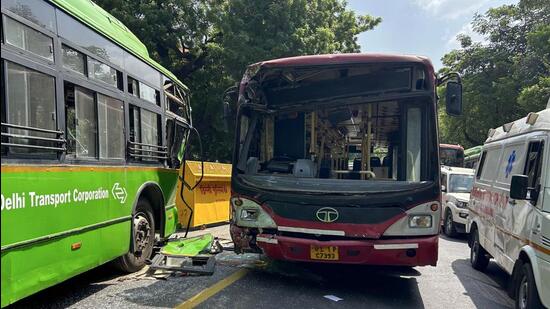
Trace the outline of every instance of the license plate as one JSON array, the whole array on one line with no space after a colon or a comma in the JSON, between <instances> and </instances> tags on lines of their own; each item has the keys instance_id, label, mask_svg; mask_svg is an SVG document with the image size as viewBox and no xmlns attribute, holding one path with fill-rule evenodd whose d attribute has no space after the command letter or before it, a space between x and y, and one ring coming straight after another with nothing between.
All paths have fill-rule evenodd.
<instances>
[{"instance_id":1,"label":"license plate","mask_svg":"<svg viewBox=\"0 0 550 309\"><path fill-rule=\"evenodd\" d=\"M310 258L314 260L339 260L339 256L338 247L336 246L311 246L310 249Z\"/></svg>"}]
</instances>

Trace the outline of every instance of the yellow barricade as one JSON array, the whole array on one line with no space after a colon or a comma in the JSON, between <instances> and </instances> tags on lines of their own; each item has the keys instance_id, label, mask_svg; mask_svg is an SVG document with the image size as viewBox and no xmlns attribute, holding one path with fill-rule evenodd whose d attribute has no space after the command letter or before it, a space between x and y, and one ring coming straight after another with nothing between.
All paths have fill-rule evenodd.
<instances>
[{"instance_id":1,"label":"yellow barricade","mask_svg":"<svg viewBox=\"0 0 550 309\"><path fill-rule=\"evenodd\" d=\"M220 222L229 221L230 209L229 202L231 191L230 185L231 179L231 164L204 162L204 176L201 183L191 192L188 188L184 188L184 194L185 202L194 210L189 227L195 227ZM185 181L192 187L201 178L201 163L196 161L187 161L185 167ZM191 212L182 200L180 193L182 182L178 180L178 185L176 201L178 212L179 224L183 227L187 227L188 222ZM180 169L180 177L182 170L184 169Z\"/></svg>"}]
</instances>

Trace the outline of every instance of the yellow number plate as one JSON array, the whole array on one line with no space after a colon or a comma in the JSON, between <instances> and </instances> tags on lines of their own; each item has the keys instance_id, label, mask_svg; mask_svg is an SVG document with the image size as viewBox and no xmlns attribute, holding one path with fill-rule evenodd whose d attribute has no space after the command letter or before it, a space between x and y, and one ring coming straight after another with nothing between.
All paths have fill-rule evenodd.
<instances>
[{"instance_id":1,"label":"yellow number plate","mask_svg":"<svg viewBox=\"0 0 550 309\"><path fill-rule=\"evenodd\" d=\"M339 256L338 247L336 246L311 246L310 249L310 258L316 260L339 260Z\"/></svg>"}]
</instances>

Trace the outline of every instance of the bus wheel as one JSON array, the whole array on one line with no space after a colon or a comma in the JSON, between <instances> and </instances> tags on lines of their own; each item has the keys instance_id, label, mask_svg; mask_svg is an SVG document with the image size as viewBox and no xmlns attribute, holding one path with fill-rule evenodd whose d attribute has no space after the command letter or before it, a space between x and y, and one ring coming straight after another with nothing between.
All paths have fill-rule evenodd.
<instances>
[{"instance_id":1,"label":"bus wheel","mask_svg":"<svg viewBox=\"0 0 550 309\"><path fill-rule=\"evenodd\" d=\"M486 251L481 245L479 241L479 237L477 228L472 231L471 249L470 256L470 261L473 268L480 271L484 271L488 265L489 261L489 258Z\"/></svg>"},{"instance_id":2,"label":"bus wheel","mask_svg":"<svg viewBox=\"0 0 550 309\"><path fill-rule=\"evenodd\" d=\"M155 229L152 211L152 208L148 200L141 198L138 201L135 213L133 216L133 228L131 241L133 242L133 250L118 258L115 263L118 268L126 272L134 272L139 270L145 266L145 261L151 257L155 238Z\"/></svg>"},{"instance_id":3,"label":"bus wheel","mask_svg":"<svg viewBox=\"0 0 550 309\"><path fill-rule=\"evenodd\" d=\"M543 308L542 304L540 300L530 263L524 263L519 270L518 278L516 287L515 308L520 309L524 309L529 308L536 309Z\"/></svg>"},{"instance_id":4,"label":"bus wheel","mask_svg":"<svg viewBox=\"0 0 550 309\"><path fill-rule=\"evenodd\" d=\"M444 222L444 232L447 236L451 237L455 237L457 234L452 215L452 212L449 210L447 210Z\"/></svg>"}]
</instances>

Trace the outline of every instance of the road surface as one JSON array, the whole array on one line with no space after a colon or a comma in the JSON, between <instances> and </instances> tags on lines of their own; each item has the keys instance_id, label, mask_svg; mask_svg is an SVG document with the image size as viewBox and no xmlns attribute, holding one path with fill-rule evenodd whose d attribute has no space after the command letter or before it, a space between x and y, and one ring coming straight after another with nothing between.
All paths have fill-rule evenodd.
<instances>
[{"instance_id":1,"label":"road surface","mask_svg":"<svg viewBox=\"0 0 550 309\"><path fill-rule=\"evenodd\" d=\"M172 308L176 307L185 308L196 307L203 308L407 308L513 308L513 303L504 290L508 275L492 262L485 273L473 270L469 263L469 250L465 237L450 239L441 235L437 267L393 268L294 263L270 261L256 254L238 255L228 251L218 255L216 270L214 276L172 276L162 280L147 276L144 272L128 275L117 273L108 267L100 267L14 304L13 308ZM227 237L227 225L211 229L214 233Z\"/></svg>"}]
</instances>

